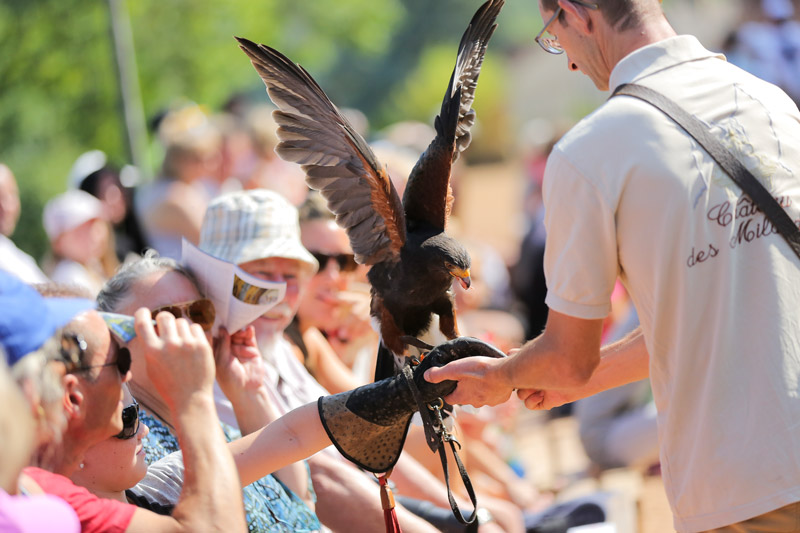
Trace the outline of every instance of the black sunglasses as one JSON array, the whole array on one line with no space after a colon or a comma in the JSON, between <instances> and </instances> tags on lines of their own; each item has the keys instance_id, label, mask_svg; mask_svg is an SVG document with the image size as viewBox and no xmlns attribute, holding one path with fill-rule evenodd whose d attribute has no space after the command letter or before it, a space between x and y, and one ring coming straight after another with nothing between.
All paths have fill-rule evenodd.
<instances>
[{"instance_id":1,"label":"black sunglasses","mask_svg":"<svg viewBox=\"0 0 800 533\"><path fill-rule=\"evenodd\" d=\"M62 358L67 368L67 373L73 373L85 371L95 368L110 366L116 366L122 378L130 371L131 364L131 356L128 348L117 346L117 356L115 361L98 365L90 365L82 366L81 362L85 360L86 350L88 346L83 337L79 334L66 334L62 336L62 349L61 347Z\"/></svg>"},{"instance_id":2,"label":"black sunglasses","mask_svg":"<svg viewBox=\"0 0 800 533\"><path fill-rule=\"evenodd\" d=\"M319 263L320 271L324 270L330 260L334 260L338 266L339 270L343 272L352 272L358 267L353 254L340 254L330 255L312 251L311 253Z\"/></svg>"},{"instance_id":3,"label":"black sunglasses","mask_svg":"<svg viewBox=\"0 0 800 533\"><path fill-rule=\"evenodd\" d=\"M125 407L122 411L122 415L123 428L119 434L115 435L115 438L125 440L133 438L138 432L140 423L139 414L139 406L135 399L133 399L133 403Z\"/></svg>"}]
</instances>

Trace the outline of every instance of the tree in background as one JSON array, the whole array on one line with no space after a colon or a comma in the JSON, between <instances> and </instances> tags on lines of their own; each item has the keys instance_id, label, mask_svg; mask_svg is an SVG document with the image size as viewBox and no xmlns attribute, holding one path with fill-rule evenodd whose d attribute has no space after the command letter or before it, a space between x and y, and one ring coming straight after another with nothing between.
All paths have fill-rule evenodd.
<instances>
[{"instance_id":1,"label":"tree in background","mask_svg":"<svg viewBox=\"0 0 800 533\"><path fill-rule=\"evenodd\" d=\"M222 2L211 0L139 0L128 3L144 111L149 119L181 98L191 100L215 111L235 92L252 93L254 101L266 102L265 90L232 37L236 34L277 47L312 72L339 107L353 107L364 111L377 129L399 120L417 119L429 123L439 108L442 88L446 86L463 23L481 0L468 7L463 0L350 0L299 2L288 0L229 0ZM118 165L129 163L110 32L108 3L76 0L4 0L0 5L0 123L0 160L10 166L18 178L23 204L21 220L13 240L35 257L42 257L47 245L41 225L41 209L47 199L66 189L66 176L75 158L85 150L100 148ZM499 114L492 107L503 101L501 79L502 68L488 60L475 106L483 123ZM498 31L492 51L495 56L513 37ZM508 11L521 8L529 24L537 24L538 14L527 6L508 6ZM514 27L514 16L506 13L501 23ZM518 35L529 40L526 30Z\"/></svg>"}]
</instances>

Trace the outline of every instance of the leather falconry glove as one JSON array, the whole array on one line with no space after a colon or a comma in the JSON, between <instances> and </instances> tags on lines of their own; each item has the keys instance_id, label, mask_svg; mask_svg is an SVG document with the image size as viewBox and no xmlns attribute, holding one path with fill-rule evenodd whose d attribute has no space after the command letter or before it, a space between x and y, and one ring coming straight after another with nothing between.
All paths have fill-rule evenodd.
<instances>
[{"instance_id":1,"label":"leather falconry glove","mask_svg":"<svg viewBox=\"0 0 800 533\"><path fill-rule=\"evenodd\" d=\"M360 467L374 473L388 472L396 463L402 450L412 416L418 409L420 404L436 403L455 389L457 381L447 380L436 384L428 382L423 377L426 369L443 366L450 362L470 356L505 357L498 349L478 339L467 337L460 337L433 347L418 365L411 367L407 366L404 373L342 393L321 397L318 401L318 409L322 423L330 439L342 455Z\"/></svg>"}]
</instances>

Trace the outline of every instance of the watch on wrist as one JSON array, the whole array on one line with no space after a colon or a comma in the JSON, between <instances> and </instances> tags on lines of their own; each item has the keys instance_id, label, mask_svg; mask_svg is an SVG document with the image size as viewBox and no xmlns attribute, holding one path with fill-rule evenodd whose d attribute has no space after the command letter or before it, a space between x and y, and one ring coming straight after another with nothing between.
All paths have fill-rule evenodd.
<instances>
[{"instance_id":1,"label":"watch on wrist","mask_svg":"<svg viewBox=\"0 0 800 533\"><path fill-rule=\"evenodd\" d=\"M480 524L484 524L489 523L494 521L494 517L488 509L484 507L479 507L476 512L476 521Z\"/></svg>"},{"instance_id":2,"label":"watch on wrist","mask_svg":"<svg viewBox=\"0 0 800 533\"><path fill-rule=\"evenodd\" d=\"M465 533L476 533L478 530L478 526L482 524L486 524L495 521L493 516L489 510L483 507L478 507L475 513L475 520L465 528Z\"/></svg>"}]
</instances>

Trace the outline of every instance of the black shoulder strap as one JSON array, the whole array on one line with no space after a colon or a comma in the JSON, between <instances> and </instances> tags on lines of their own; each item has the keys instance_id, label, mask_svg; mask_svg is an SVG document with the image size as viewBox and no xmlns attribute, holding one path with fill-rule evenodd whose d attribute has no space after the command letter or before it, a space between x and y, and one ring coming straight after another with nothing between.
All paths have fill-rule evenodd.
<instances>
[{"instance_id":1,"label":"black shoulder strap","mask_svg":"<svg viewBox=\"0 0 800 533\"><path fill-rule=\"evenodd\" d=\"M616 88L612 96L625 95L635 97L649 103L663 112L692 136L761 210L770 222L782 235L796 255L800 258L800 231L791 218L770 193L752 174L718 139L714 137L701 121L686 111L675 102L658 92L644 86L633 84L623 84Z\"/></svg>"}]
</instances>

